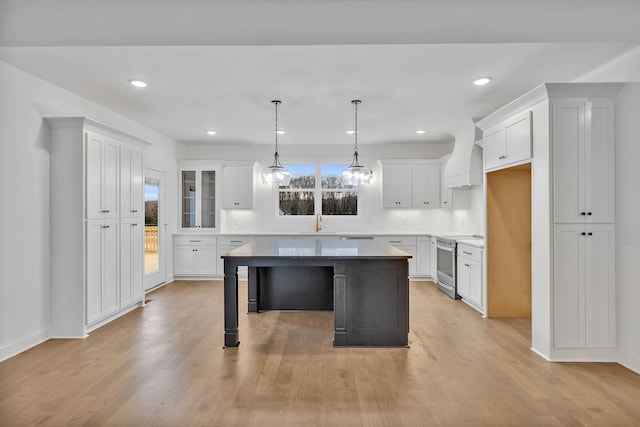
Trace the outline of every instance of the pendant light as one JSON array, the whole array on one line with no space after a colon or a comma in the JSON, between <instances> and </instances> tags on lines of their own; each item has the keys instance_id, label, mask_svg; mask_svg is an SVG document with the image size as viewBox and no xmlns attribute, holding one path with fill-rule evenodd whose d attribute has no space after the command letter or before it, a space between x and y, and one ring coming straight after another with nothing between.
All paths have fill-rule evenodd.
<instances>
[{"instance_id":1,"label":"pendant light","mask_svg":"<svg viewBox=\"0 0 640 427\"><path fill-rule=\"evenodd\" d=\"M263 184L267 184L279 186L285 186L289 185L291 177L291 173L280 164L278 149L278 105L282 102L278 100L273 100L271 101L275 106L275 147L274 160L272 165L263 171L262 176Z\"/></svg>"},{"instance_id":2,"label":"pendant light","mask_svg":"<svg viewBox=\"0 0 640 427\"><path fill-rule=\"evenodd\" d=\"M357 139L358 135L357 128L357 114L358 104L362 102L359 100L352 100L351 102L355 107L355 129L354 127L355 145L354 154L352 162L350 166L342 172L342 181L344 185L353 186L357 186L361 184L366 184L370 182L372 175L371 170L359 164L358 157L358 150Z\"/></svg>"}]
</instances>

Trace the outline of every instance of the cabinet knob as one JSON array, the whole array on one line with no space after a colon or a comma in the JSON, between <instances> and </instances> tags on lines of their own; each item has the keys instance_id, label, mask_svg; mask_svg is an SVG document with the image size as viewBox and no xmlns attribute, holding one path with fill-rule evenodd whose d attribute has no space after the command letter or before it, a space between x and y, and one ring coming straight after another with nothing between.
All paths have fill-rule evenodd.
<instances>
[{"instance_id":1,"label":"cabinet knob","mask_svg":"<svg viewBox=\"0 0 640 427\"><path fill-rule=\"evenodd\" d=\"M587 236L591 236L594 234L591 232L586 233L589 235Z\"/></svg>"},{"instance_id":2,"label":"cabinet knob","mask_svg":"<svg viewBox=\"0 0 640 427\"><path fill-rule=\"evenodd\" d=\"M584 232L582 232L581 235L584 236L587 234Z\"/></svg>"},{"instance_id":3,"label":"cabinet knob","mask_svg":"<svg viewBox=\"0 0 640 427\"><path fill-rule=\"evenodd\" d=\"M104 213L108 213L111 211L107 210L103 210L100 212Z\"/></svg>"},{"instance_id":4,"label":"cabinet knob","mask_svg":"<svg viewBox=\"0 0 640 427\"><path fill-rule=\"evenodd\" d=\"M592 212L587 212L587 215L591 216L592 214Z\"/></svg>"},{"instance_id":5,"label":"cabinet knob","mask_svg":"<svg viewBox=\"0 0 640 427\"><path fill-rule=\"evenodd\" d=\"M131 223L131 226L138 226L138 223Z\"/></svg>"},{"instance_id":6,"label":"cabinet knob","mask_svg":"<svg viewBox=\"0 0 640 427\"><path fill-rule=\"evenodd\" d=\"M586 212L581 212L580 215L585 216L586 214Z\"/></svg>"}]
</instances>

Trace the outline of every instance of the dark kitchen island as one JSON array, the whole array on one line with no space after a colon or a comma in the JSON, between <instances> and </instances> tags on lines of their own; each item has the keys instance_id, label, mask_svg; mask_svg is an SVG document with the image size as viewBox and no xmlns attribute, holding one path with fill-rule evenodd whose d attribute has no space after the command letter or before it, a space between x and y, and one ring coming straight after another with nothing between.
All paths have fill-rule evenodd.
<instances>
[{"instance_id":1,"label":"dark kitchen island","mask_svg":"<svg viewBox=\"0 0 640 427\"><path fill-rule=\"evenodd\" d=\"M238 280L237 271L239 266L248 266L249 271L248 296L248 312L257 312L264 310L307 310L322 309L334 311L334 346L365 346L408 347L409 299L408 260L411 255L385 243L373 240L302 239L298 240L257 240L224 254L224 318L225 322L224 347L236 347L240 344L238 330Z\"/></svg>"}]
</instances>

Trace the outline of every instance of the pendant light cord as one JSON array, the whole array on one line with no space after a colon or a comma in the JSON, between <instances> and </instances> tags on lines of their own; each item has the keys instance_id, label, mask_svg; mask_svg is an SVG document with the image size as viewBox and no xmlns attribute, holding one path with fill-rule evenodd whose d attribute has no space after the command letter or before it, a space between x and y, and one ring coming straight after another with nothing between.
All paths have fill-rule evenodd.
<instances>
[{"instance_id":1,"label":"pendant light cord","mask_svg":"<svg viewBox=\"0 0 640 427\"><path fill-rule=\"evenodd\" d=\"M352 164L352 166L359 166L358 153L358 104L361 103L361 100L353 100L351 101L355 106L355 126L354 131L355 141L354 158Z\"/></svg>"},{"instance_id":2,"label":"pendant light cord","mask_svg":"<svg viewBox=\"0 0 640 427\"><path fill-rule=\"evenodd\" d=\"M280 167L281 167L279 159L278 148L278 105L282 102L278 100L272 100L272 103L275 104L275 145L274 162L273 166Z\"/></svg>"}]
</instances>

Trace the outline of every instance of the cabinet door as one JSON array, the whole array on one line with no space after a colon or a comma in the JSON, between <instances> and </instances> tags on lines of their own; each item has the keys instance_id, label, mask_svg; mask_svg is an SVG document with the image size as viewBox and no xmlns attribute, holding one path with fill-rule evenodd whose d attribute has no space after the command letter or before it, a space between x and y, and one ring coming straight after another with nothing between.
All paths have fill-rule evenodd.
<instances>
[{"instance_id":1,"label":"cabinet door","mask_svg":"<svg viewBox=\"0 0 640 427\"><path fill-rule=\"evenodd\" d=\"M586 211L583 198L584 186L584 102L577 100L571 101L553 101L552 106L552 137L553 155L554 223L573 223L584 222L585 216L581 213Z\"/></svg>"},{"instance_id":2,"label":"cabinet door","mask_svg":"<svg viewBox=\"0 0 640 427\"><path fill-rule=\"evenodd\" d=\"M217 269L216 248L215 246L199 246L195 248L195 274L212 275L216 274Z\"/></svg>"},{"instance_id":3,"label":"cabinet door","mask_svg":"<svg viewBox=\"0 0 640 427\"><path fill-rule=\"evenodd\" d=\"M223 169L223 186L223 208L227 209L231 209L236 207L237 201L237 168L233 167L228 167Z\"/></svg>"},{"instance_id":4,"label":"cabinet door","mask_svg":"<svg viewBox=\"0 0 640 427\"><path fill-rule=\"evenodd\" d=\"M140 217L144 216L143 205L143 168L142 155L139 151L122 144L120 151L120 212L122 217Z\"/></svg>"},{"instance_id":5,"label":"cabinet door","mask_svg":"<svg viewBox=\"0 0 640 427\"><path fill-rule=\"evenodd\" d=\"M102 150L104 139L99 135L87 131L86 136L85 154L86 194L86 219L103 219L102 206Z\"/></svg>"},{"instance_id":6,"label":"cabinet door","mask_svg":"<svg viewBox=\"0 0 640 427\"><path fill-rule=\"evenodd\" d=\"M114 313L119 310L119 219L105 220L103 228L103 254L102 258L104 309L104 314L107 315Z\"/></svg>"},{"instance_id":7,"label":"cabinet door","mask_svg":"<svg viewBox=\"0 0 640 427\"><path fill-rule=\"evenodd\" d=\"M469 285L467 295L467 300L479 308L483 308L483 288L482 265L480 262L473 260L468 260L469 268L468 266L469 274Z\"/></svg>"},{"instance_id":8,"label":"cabinet door","mask_svg":"<svg viewBox=\"0 0 640 427\"><path fill-rule=\"evenodd\" d=\"M456 282L457 286L457 292L462 298L466 300L470 293L470 283L471 279L470 274L470 260L464 257L458 257L457 260Z\"/></svg>"},{"instance_id":9,"label":"cabinet door","mask_svg":"<svg viewBox=\"0 0 640 427\"><path fill-rule=\"evenodd\" d=\"M531 111L525 111L514 116L505 122L505 163L512 163L528 159L532 157Z\"/></svg>"},{"instance_id":10,"label":"cabinet door","mask_svg":"<svg viewBox=\"0 0 640 427\"><path fill-rule=\"evenodd\" d=\"M144 261L143 253L144 235L144 224L141 219L125 219L121 221L120 240L120 307L125 307L142 299L143 286L142 284Z\"/></svg>"},{"instance_id":11,"label":"cabinet door","mask_svg":"<svg viewBox=\"0 0 640 427\"><path fill-rule=\"evenodd\" d=\"M553 315L554 347L559 348L584 348L586 343L585 336L585 265L585 243L587 236L582 234L585 230L583 225L569 224L571 225L556 225L554 232L554 254L553 263L554 267L553 292Z\"/></svg>"},{"instance_id":12,"label":"cabinet door","mask_svg":"<svg viewBox=\"0 0 640 427\"><path fill-rule=\"evenodd\" d=\"M196 205L197 201L196 170L181 170L180 207L181 216L180 221L181 228L186 229L190 229L197 228L196 217L197 208Z\"/></svg>"},{"instance_id":13,"label":"cabinet door","mask_svg":"<svg viewBox=\"0 0 640 427\"><path fill-rule=\"evenodd\" d=\"M416 275L421 276L429 276L431 273L431 245L430 238L426 237L419 237L417 240Z\"/></svg>"},{"instance_id":14,"label":"cabinet door","mask_svg":"<svg viewBox=\"0 0 640 427\"><path fill-rule=\"evenodd\" d=\"M104 225L102 220L93 220L87 221L86 228L86 323L89 324L100 319L103 315L102 275L102 226Z\"/></svg>"},{"instance_id":15,"label":"cabinet door","mask_svg":"<svg viewBox=\"0 0 640 427\"><path fill-rule=\"evenodd\" d=\"M216 172L213 170L202 170L200 174L200 214L199 227L204 228L216 228Z\"/></svg>"},{"instance_id":16,"label":"cabinet door","mask_svg":"<svg viewBox=\"0 0 640 427\"><path fill-rule=\"evenodd\" d=\"M402 208L411 207L412 201L412 172L410 167L402 166L385 166L383 169L383 207L388 208Z\"/></svg>"},{"instance_id":17,"label":"cabinet door","mask_svg":"<svg viewBox=\"0 0 640 427\"><path fill-rule=\"evenodd\" d=\"M226 209L248 209L252 208L253 182L253 167L228 167L223 170L223 207Z\"/></svg>"},{"instance_id":18,"label":"cabinet door","mask_svg":"<svg viewBox=\"0 0 640 427\"><path fill-rule=\"evenodd\" d=\"M586 223L613 223L615 219L615 184L614 115L614 104L612 99L586 102L585 152L584 156L585 166L585 180L584 207L587 212Z\"/></svg>"},{"instance_id":19,"label":"cabinet door","mask_svg":"<svg viewBox=\"0 0 640 427\"><path fill-rule=\"evenodd\" d=\"M440 207L440 166L424 165L422 166L412 166L412 205L416 208L436 208Z\"/></svg>"},{"instance_id":20,"label":"cabinet door","mask_svg":"<svg viewBox=\"0 0 640 427\"><path fill-rule=\"evenodd\" d=\"M174 246L174 257L173 262L174 270L174 274L179 275L190 275L195 273L195 247L189 246Z\"/></svg>"},{"instance_id":21,"label":"cabinet door","mask_svg":"<svg viewBox=\"0 0 640 427\"><path fill-rule=\"evenodd\" d=\"M413 257L408 260L408 264L409 274L411 276L415 276L417 272L416 251L416 247L414 246L407 246L397 245L399 246L394 246L397 248L408 253Z\"/></svg>"},{"instance_id":22,"label":"cabinet door","mask_svg":"<svg viewBox=\"0 0 640 427\"><path fill-rule=\"evenodd\" d=\"M598 224L586 226L587 235L585 239L586 249L584 266L586 270L585 278L586 322L586 346L593 348L611 348L615 346L615 226Z\"/></svg>"},{"instance_id":23,"label":"cabinet door","mask_svg":"<svg viewBox=\"0 0 640 427\"><path fill-rule=\"evenodd\" d=\"M114 219L119 217L118 207L119 207L118 193L119 187L119 144L112 140L106 139L104 143L103 151L102 202L102 211L104 214L104 218Z\"/></svg>"},{"instance_id":24,"label":"cabinet door","mask_svg":"<svg viewBox=\"0 0 640 427\"><path fill-rule=\"evenodd\" d=\"M430 265L430 274L431 278L435 280L437 276L437 239L435 236L431 236L433 237L430 237L430 246L431 244L430 256L431 260Z\"/></svg>"},{"instance_id":25,"label":"cabinet door","mask_svg":"<svg viewBox=\"0 0 640 427\"><path fill-rule=\"evenodd\" d=\"M505 149L505 132L500 128L496 127L488 130L484 133L483 142L484 165L484 169L491 169L499 166L503 164Z\"/></svg>"}]
</instances>

